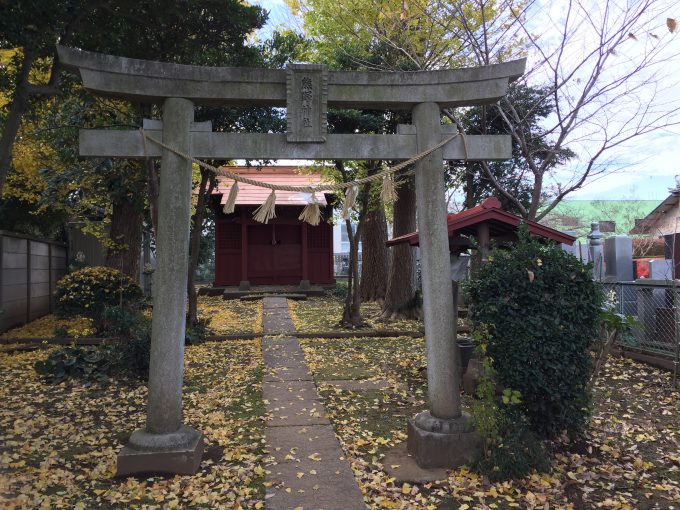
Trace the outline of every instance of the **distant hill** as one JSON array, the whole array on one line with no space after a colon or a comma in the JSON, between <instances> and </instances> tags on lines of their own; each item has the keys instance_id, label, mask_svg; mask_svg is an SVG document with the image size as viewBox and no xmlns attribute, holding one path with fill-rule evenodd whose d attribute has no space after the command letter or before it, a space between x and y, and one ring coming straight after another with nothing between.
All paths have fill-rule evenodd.
<instances>
[{"instance_id":1,"label":"distant hill","mask_svg":"<svg viewBox=\"0 0 680 510\"><path fill-rule=\"evenodd\" d=\"M644 218L662 201L646 200L567 200L559 203L546 217L542 219L541 223L561 231L574 231L580 241L585 241L587 235L590 231L590 222L595 221L600 222L600 228L605 236L614 235L627 235L635 224L635 219Z\"/></svg>"}]
</instances>

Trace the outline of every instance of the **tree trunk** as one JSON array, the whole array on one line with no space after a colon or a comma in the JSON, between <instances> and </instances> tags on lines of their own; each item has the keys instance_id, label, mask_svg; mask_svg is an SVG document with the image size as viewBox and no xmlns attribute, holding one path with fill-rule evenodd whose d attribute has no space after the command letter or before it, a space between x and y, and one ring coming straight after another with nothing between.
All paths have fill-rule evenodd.
<instances>
[{"instance_id":1,"label":"tree trunk","mask_svg":"<svg viewBox=\"0 0 680 510\"><path fill-rule=\"evenodd\" d=\"M14 142L21 125L21 121L24 114L28 108L30 95L29 90L30 85L28 81L29 73L34 61L34 55L31 50L26 49L21 68L17 76L16 85L9 114L4 124L2 134L0 138L0 198L2 198L3 189L11 166Z\"/></svg>"},{"instance_id":2,"label":"tree trunk","mask_svg":"<svg viewBox=\"0 0 680 510\"><path fill-rule=\"evenodd\" d=\"M197 202L195 213L192 217L192 227L190 241L190 253L187 284L188 300L188 325L194 325L197 321L197 294L195 286L195 274L199 259L200 251L200 243L205 215L205 210L208 198L212 193L216 184L216 180L208 170L201 168L201 181L199 186Z\"/></svg>"},{"instance_id":3,"label":"tree trunk","mask_svg":"<svg viewBox=\"0 0 680 510\"><path fill-rule=\"evenodd\" d=\"M474 168L470 162L465 162L465 179L466 197L464 203L464 209L469 209L475 206L475 197Z\"/></svg>"},{"instance_id":4,"label":"tree trunk","mask_svg":"<svg viewBox=\"0 0 680 510\"><path fill-rule=\"evenodd\" d=\"M421 306L416 301L416 269L414 248L407 244L400 244L391 248L392 256L387 284L387 289L381 317L394 319L401 318L412 318L419 317L421 313ZM416 228L415 184L413 175L405 178L398 190L399 197L394 206L394 218L393 233L394 237L414 232Z\"/></svg>"},{"instance_id":5,"label":"tree trunk","mask_svg":"<svg viewBox=\"0 0 680 510\"><path fill-rule=\"evenodd\" d=\"M153 233L155 238L157 232L158 218L159 183L159 173L154 160L148 159L145 163L147 171L147 180L149 200L151 223Z\"/></svg>"},{"instance_id":6,"label":"tree trunk","mask_svg":"<svg viewBox=\"0 0 680 510\"><path fill-rule=\"evenodd\" d=\"M383 207L380 205L365 215L364 224L362 230L362 273L360 283L360 297L362 302L375 301L384 302L387 285L388 269L388 250L386 246L387 236L387 223Z\"/></svg>"},{"instance_id":7,"label":"tree trunk","mask_svg":"<svg viewBox=\"0 0 680 510\"><path fill-rule=\"evenodd\" d=\"M348 234L348 238L350 246L348 285L347 295L345 300L341 322L341 326L354 328L361 327L364 323L360 311L359 284L358 257L358 244L361 228L361 219L357 229L357 233L352 232L351 221L347 219L345 222Z\"/></svg>"},{"instance_id":8,"label":"tree trunk","mask_svg":"<svg viewBox=\"0 0 680 510\"><path fill-rule=\"evenodd\" d=\"M152 230L155 238L158 222L158 207L160 180L158 168L158 162L151 158L149 158L144 161L148 191L148 196L150 213ZM135 103L134 107L138 122L142 125L145 118L151 118L153 110L152 105L143 103Z\"/></svg>"},{"instance_id":9,"label":"tree trunk","mask_svg":"<svg viewBox=\"0 0 680 510\"><path fill-rule=\"evenodd\" d=\"M121 196L113 202L113 211L111 220L110 239L112 243L107 252L106 265L119 270L124 274L129 276L136 281L139 281L139 268L142 238L143 211L125 196Z\"/></svg>"}]
</instances>

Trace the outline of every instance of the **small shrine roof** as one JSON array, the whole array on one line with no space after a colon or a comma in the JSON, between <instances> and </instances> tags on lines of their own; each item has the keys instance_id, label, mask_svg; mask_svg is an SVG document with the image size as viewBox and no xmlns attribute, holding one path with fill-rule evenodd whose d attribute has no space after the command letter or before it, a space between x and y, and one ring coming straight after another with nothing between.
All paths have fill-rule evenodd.
<instances>
[{"instance_id":1,"label":"small shrine roof","mask_svg":"<svg viewBox=\"0 0 680 510\"><path fill-rule=\"evenodd\" d=\"M516 232L518 227L521 222L527 223L530 234L553 240L557 242L571 245L575 241L574 237L531 220L527 220L503 210L499 200L494 197L486 199L479 205L459 213L448 214L447 222L449 238L458 235L477 235L477 226L482 223L488 223L491 238L506 236L507 234ZM419 244L419 236L417 231L412 233L396 237L387 241L387 246L393 246L398 244L407 243L414 246Z\"/></svg>"},{"instance_id":2,"label":"small shrine roof","mask_svg":"<svg viewBox=\"0 0 680 510\"><path fill-rule=\"evenodd\" d=\"M294 166L264 166L260 167L230 166L221 168L253 179L271 184L298 186L318 185L323 181L319 173L302 172L300 167ZM239 183L239 190L235 205L261 205L271 193L270 189L256 186L245 183ZM305 205L311 202L311 195L306 193L276 190L276 205L291 205L296 206ZM221 195L220 203L225 204L232 185L234 181L226 177L218 176L218 185L212 195ZM316 193L317 202L322 206L328 205L324 192Z\"/></svg>"}]
</instances>

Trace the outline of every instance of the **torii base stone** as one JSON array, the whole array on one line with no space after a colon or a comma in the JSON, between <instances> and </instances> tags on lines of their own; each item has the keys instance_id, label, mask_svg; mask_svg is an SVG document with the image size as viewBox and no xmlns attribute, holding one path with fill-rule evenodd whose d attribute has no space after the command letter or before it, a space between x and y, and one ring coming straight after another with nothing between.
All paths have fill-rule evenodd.
<instances>
[{"instance_id":1,"label":"torii base stone","mask_svg":"<svg viewBox=\"0 0 680 510\"><path fill-rule=\"evenodd\" d=\"M133 432L128 443L118 454L116 476L120 477L150 473L175 474L192 475L198 470L203 454L203 435L200 431L184 425L174 433L159 435L140 430Z\"/></svg>"}]
</instances>

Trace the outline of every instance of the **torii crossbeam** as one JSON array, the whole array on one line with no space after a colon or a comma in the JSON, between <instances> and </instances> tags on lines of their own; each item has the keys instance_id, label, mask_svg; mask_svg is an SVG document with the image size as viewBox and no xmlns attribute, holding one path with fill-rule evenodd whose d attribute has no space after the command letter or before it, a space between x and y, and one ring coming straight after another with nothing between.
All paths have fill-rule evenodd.
<instances>
[{"instance_id":1,"label":"torii crossbeam","mask_svg":"<svg viewBox=\"0 0 680 510\"><path fill-rule=\"evenodd\" d=\"M525 60L467 69L408 72L353 72L329 71L322 65L291 64L286 70L200 67L130 59L58 47L62 67L78 72L86 89L94 94L146 103L163 103L163 122L149 125L155 138L183 153L206 159L350 159L406 160L431 148L451 134L452 126L441 126L441 107L492 104L505 95L508 83L524 74ZM149 142L146 147L138 131L82 131L80 137L80 155L91 157L162 157L159 213L148 405L146 429L136 430L118 458L118 475L142 472L193 473L199 466L202 450L201 432L182 424L182 392L186 278L191 196L191 164L187 159ZM467 461L478 442L460 406L456 320L451 287L443 167L443 159L494 160L511 158L511 146L509 136L469 136L459 137L416 163L416 193L420 241L428 378L429 409L408 422L408 449L422 467L450 467ZM287 134L213 133L193 123L193 105L264 106L287 107ZM326 117L328 106L341 108L411 110L413 122L393 135L328 135Z\"/></svg>"}]
</instances>

